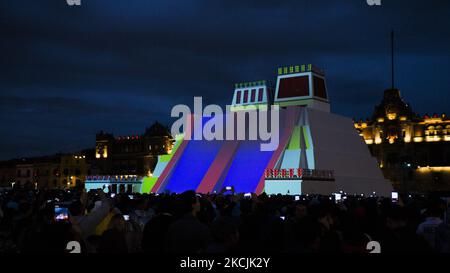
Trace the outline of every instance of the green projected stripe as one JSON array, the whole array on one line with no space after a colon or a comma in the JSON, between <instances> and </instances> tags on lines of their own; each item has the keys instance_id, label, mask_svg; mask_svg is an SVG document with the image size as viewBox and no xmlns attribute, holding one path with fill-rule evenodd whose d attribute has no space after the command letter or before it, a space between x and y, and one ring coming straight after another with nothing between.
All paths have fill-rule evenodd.
<instances>
[{"instance_id":1,"label":"green projected stripe","mask_svg":"<svg viewBox=\"0 0 450 273\"><path fill-rule=\"evenodd\" d=\"M303 127L303 133L305 141L306 149L309 149L310 148L310 144L309 135L306 127L307 126Z\"/></svg>"},{"instance_id":2,"label":"green projected stripe","mask_svg":"<svg viewBox=\"0 0 450 273\"><path fill-rule=\"evenodd\" d=\"M144 177L143 180L141 188L141 193L149 193L152 189L156 183L158 178L156 177Z\"/></svg>"},{"instance_id":3,"label":"green projected stripe","mask_svg":"<svg viewBox=\"0 0 450 273\"><path fill-rule=\"evenodd\" d=\"M261 103L259 104L241 105L232 106L231 105L230 110L233 111L247 110L254 107L257 109L263 110L268 109L268 107L266 103Z\"/></svg>"},{"instance_id":4,"label":"green projected stripe","mask_svg":"<svg viewBox=\"0 0 450 273\"><path fill-rule=\"evenodd\" d=\"M296 150L300 149L300 126L295 126L297 127L294 127L291 137L288 147L288 150Z\"/></svg>"},{"instance_id":5,"label":"green projected stripe","mask_svg":"<svg viewBox=\"0 0 450 273\"><path fill-rule=\"evenodd\" d=\"M159 158L160 162L169 162L172 157L172 154L168 155L160 155Z\"/></svg>"}]
</instances>

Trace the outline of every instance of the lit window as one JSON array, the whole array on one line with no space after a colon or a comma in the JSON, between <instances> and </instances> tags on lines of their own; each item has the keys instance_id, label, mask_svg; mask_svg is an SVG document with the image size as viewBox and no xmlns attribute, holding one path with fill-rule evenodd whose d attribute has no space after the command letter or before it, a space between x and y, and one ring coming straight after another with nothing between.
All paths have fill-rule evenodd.
<instances>
[{"instance_id":1,"label":"lit window","mask_svg":"<svg viewBox=\"0 0 450 273\"><path fill-rule=\"evenodd\" d=\"M389 143L392 144L394 143L395 139L394 137L390 137L389 139Z\"/></svg>"},{"instance_id":2,"label":"lit window","mask_svg":"<svg viewBox=\"0 0 450 273\"><path fill-rule=\"evenodd\" d=\"M396 119L397 114L395 113L389 113L388 112L387 117L389 120L393 120Z\"/></svg>"},{"instance_id":3,"label":"lit window","mask_svg":"<svg viewBox=\"0 0 450 273\"><path fill-rule=\"evenodd\" d=\"M107 148L109 148L105 145L103 148L103 158L107 158L108 156Z\"/></svg>"}]
</instances>

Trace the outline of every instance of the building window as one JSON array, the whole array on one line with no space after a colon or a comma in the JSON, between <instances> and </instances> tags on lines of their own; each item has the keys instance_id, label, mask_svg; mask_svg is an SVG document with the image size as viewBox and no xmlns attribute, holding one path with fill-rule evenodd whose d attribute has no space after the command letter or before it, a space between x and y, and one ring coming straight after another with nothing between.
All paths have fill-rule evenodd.
<instances>
[{"instance_id":1,"label":"building window","mask_svg":"<svg viewBox=\"0 0 450 273\"><path fill-rule=\"evenodd\" d=\"M296 77L286 78L280 79L279 85L278 98L290 98L302 96L309 96L310 92L309 91L309 77L307 76L298 76L300 77Z\"/></svg>"},{"instance_id":2,"label":"building window","mask_svg":"<svg viewBox=\"0 0 450 273\"><path fill-rule=\"evenodd\" d=\"M241 91L237 91L236 94L236 104L240 104L241 102Z\"/></svg>"},{"instance_id":3,"label":"building window","mask_svg":"<svg viewBox=\"0 0 450 273\"><path fill-rule=\"evenodd\" d=\"M243 103L247 103L248 101L248 90L245 90L244 93Z\"/></svg>"},{"instance_id":4,"label":"building window","mask_svg":"<svg viewBox=\"0 0 450 273\"><path fill-rule=\"evenodd\" d=\"M256 90L257 89L252 89L251 91L251 95L250 102L255 102Z\"/></svg>"},{"instance_id":5,"label":"building window","mask_svg":"<svg viewBox=\"0 0 450 273\"><path fill-rule=\"evenodd\" d=\"M262 101L263 99L263 88L260 88L259 90L258 97L258 101Z\"/></svg>"},{"instance_id":6,"label":"building window","mask_svg":"<svg viewBox=\"0 0 450 273\"><path fill-rule=\"evenodd\" d=\"M395 120L397 116L397 114L395 113L387 113L387 118L390 120Z\"/></svg>"}]
</instances>

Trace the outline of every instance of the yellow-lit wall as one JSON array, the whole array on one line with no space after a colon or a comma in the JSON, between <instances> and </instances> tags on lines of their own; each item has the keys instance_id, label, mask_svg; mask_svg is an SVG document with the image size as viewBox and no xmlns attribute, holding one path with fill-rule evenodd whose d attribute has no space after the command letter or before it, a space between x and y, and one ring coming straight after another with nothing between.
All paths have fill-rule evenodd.
<instances>
[{"instance_id":1,"label":"yellow-lit wall","mask_svg":"<svg viewBox=\"0 0 450 273\"><path fill-rule=\"evenodd\" d=\"M59 179L59 187L72 187L76 186L76 181L78 180L84 182L86 178L90 166L86 162L86 156L81 154L79 155L67 155L61 156L60 171L61 175ZM79 173L75 172L79 169ZM67 170L67 173L64 171Z\"/></svg>"}]
</instances>

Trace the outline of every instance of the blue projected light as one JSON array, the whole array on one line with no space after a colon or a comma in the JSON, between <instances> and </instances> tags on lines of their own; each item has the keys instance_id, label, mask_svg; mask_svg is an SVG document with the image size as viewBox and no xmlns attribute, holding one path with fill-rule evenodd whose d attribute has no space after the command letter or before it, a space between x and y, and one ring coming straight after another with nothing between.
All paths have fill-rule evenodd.
<instances>
[{"instance_id":1,"label":"blue projected light","mask_svg":"<svg viewBox=\"0 0 450 273\"><path fill-rule=\"evenodd\" d=\"M166 190L179 193L188 190L196 190L205 175L220 149L223 142L218 141L190 140L182 156L174 169L166 187Z\"/></svg>"},{"instance_id":2,"label":"blue projected light","mask_svg":"<svg viewBox=\"0 0 450 273\"><path fill-rule=\"evenodd\" d=\"M221 141L193 140L192 138L188 143L181 157L174 168L165 188L165 190L178 193L188 190L196 190L205 175L216 157L221 147L225 143ZM203 126L206 121L210 119L203 117Z\"/></svg>"},{"instance_id":3,"label":"blue projected light","mask_svg":"<svg viewBox=\"0 0 450 273\"><path fill-rule=\"evenodd\" d=\"M234 186L236 193L249 192L255 192L261 177L273 154L273 151L260 151L260 141L242 141L232 162L224 181L222 187L230 186Z\"/></svg>"}]
</instances>

